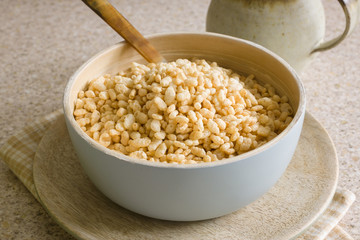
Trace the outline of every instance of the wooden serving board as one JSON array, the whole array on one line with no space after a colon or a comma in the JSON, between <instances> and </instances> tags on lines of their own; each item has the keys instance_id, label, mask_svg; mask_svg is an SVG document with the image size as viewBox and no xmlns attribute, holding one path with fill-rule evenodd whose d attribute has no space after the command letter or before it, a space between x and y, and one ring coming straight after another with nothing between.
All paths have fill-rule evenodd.
<instances>
[{"instance_id":1,"label":"wooden serving board","mask_svg":"<svg viewBox=\"0 0 360 240\"><path fill-rule=\"evenodd\" d=\"M35 158L33 169L35 185L41 200L48 212L61 226L78 239L95 239L99 240L108 239L148 239L152 240L171 239L285 239L294 238L307 228L326 209L332 198L336 188L338 173L338 163L335 150L331 140L325 130L308 112L305 118L302 134L294 157L285 173L271 190L262 197L246 207L226 216L210 220L193 222L175 222L158 220L145 217L129 211L115 204L98 191L84 173L77 158L68 135L63 116L59 117L54 124L47 132L39 145Z\"/></svg>"}]
</instances>

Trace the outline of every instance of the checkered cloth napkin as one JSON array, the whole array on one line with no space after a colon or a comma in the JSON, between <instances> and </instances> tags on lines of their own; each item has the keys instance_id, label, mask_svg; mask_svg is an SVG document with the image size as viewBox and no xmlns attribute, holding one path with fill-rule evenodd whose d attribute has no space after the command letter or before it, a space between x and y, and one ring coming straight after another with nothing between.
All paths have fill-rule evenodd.
<instances>
[{"instance_id":1,"label":"checkered cloth napkin","mask_svg":"<svg viewBox=\"0 0 360 240\"><path fill-rule=\"evenodd\" d=\"M58 110L24 128L18 133L10 138L0 149L0 156L13 172L34 196L39 202L41 201L36 191L33 179L33 174L32 167L33 161L37 147L42 137L46 133L47 129L56 118L63 114L62 110ZM352 192L345 190L337 189L337 190L331 203L328 208L312 226L304 233L297 238L297 240L308 240L312 239L321 240L349 240L353 239L350 235L345 232L341 227L337 225L355 200L355 196Z\"/></svg>"}]
</instances>

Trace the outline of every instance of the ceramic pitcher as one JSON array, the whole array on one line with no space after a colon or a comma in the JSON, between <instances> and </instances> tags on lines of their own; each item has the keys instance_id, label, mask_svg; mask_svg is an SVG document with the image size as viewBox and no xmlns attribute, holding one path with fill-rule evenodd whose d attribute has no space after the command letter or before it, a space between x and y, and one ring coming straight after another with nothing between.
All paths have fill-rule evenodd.
<instances>
[{"instance_id":1,"label":"ceramic pitcher","mask_svg":"<svg viewBox=\"0 0 360 240\"><path fill-rule=\"evenodd\" d=\"M340 43L353 29L358 19L358 0L338 0L344 12L346 21L345 29L341 35L334 39L328 41L324 41L325 29L325 15L323 6L321 0L212 0L208 10L206 26L207 31L225 34L249 40L260 44L276 53L283 58L296 70L300 72L305 68L316 54L315 53L329 49Z\"/></svg>"}]
</instances>

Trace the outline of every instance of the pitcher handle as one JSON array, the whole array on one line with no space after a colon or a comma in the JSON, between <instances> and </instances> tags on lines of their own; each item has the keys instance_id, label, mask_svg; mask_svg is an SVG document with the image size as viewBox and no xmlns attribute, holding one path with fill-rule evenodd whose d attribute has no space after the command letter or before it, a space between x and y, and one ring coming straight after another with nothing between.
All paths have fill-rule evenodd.
<instances>
[{"instance_id":1,"label":"pitcher handle","mask_svg":"<svg viewBox=\"0 0 360 240\"><path fill-rule=\"evenodd\" d=\"M346 24L344 32L339 36L331 40L322 43L316 48L312 51L312 53L322 51L324 51L332 48L339 44L342 41L351 33L355 26L358 20L359 15L358 2L360 0L338 0L344 12L346 20Z\"/></svg>"}]
</instances>

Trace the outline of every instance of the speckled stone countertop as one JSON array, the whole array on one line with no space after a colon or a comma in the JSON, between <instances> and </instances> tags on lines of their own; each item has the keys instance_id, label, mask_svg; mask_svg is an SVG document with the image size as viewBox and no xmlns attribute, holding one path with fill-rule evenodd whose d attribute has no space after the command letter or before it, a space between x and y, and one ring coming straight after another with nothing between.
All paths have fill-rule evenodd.
<instances>
[{"instance_id":1,"label":"speckled stone countertop","mask_svg":"<svg viewBox=\"0 0 360 240\"><path fill-rule=\"evenodd\" d=\"M9 137L28 123L61 107L62 94L66 81L83 62L102 49L122 40L119 36L80 1L63 0L55 1L39 1L1 0L0 5L0 100L0 146ZM323 125L328 131L335 144L340 163L339 187L345 188L354 192L358 198L340 224L355 239L360 239L360 140L359 136L360 122L360 39L360 26L357 26L353 34L337 47L320 55L301 76L307 90L307 108ZM50 218L45 211L2 161L0 162L0 239L74 239ZM140 0L113 0L113 4L144 34L185 31L190 32L205 32L205 21L209 0L191 0L177 1L155 0L150 1ZM343 14L336 0L324 0L327 18L327 38L334 36L342 31L344 24Z\"/></svg>"}]
</instances>

